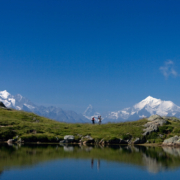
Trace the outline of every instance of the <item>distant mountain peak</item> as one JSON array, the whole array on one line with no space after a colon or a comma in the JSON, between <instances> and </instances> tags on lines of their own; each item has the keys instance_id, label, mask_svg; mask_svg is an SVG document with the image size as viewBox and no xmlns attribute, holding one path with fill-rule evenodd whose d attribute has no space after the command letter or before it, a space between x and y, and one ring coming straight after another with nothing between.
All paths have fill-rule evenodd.
<instances>
[{"instance_id":1,"label":"distant mountain peak","mask_svg":"<svg viewBox=\"0 0 180 180\"><path fill-rule=\"evenodd\" d=\"M140 101L142 102L148 102L146 103L154 102L161 101L161 99L158 99L151 96L146 97L144 100ZM139 101L139 103L140 103L140 102Z\"/></svg>"},{"instance_id":2,"label":"distant mountain peak","mask_svg":"<svg viewBox=\"0 0 180 180\"><path fill-rule=\"evenodd\" d=\"M143 117L149 117L150 115L157 114L163 116L173 116L180 117L180 107L176 105L171 101L164 101L160 99L155 98L151 96L149 96L144 99L130 108L126 108L122 110L120 110L116 112L111 112L106 116L105 121L108 122L112 122L132 120L137 120Z\"/></svg>"},{"instance_id":3,"label":"distant mountain peak","mask_svg":"<svg viewBox=\"0 0 180 180\"><path fill-rule=\"evenodd\" d=\"M6 91L8 90L3 90L5 91L0 91L0 96L5 99L9 98L7 97L11 95L10 94L9 92Z\"/></svg>"},{"instance_id":4,"label":"distant mountain peak","mask_svg":"<svg viewBox=\"0 0 180 180\"><path fill-rule=\"evenodd\" d=\"M139 110L144 108L146 106L152 106L150 107L159 106L157 105L161 104L162 100L161 102L161 99L157 99L152 97L153 96L148 96L148 97L138 103L133 106L135 109L139 109Z\"/></svg>"},{"instance_id":5,"label":"distant mountain peak","mask_svg":"<svg viewBox=\"0 0 180 180\"><path fill-rule=\"evenodd\" d=\"M143 100L149 101L153 100L157 100L158 99L151 96L149 96L147 97Z\"/></svg>"},{"instance_id":6,"label":"distant mountain peak","mask_svg":"<svg viewBox=\"0 0 180 180\"><path fill-rule=\"evenodd\" d=\"M150 96L148 96L144 99L154 99L154 97L153 97L149 95ZM156 99L156 98L155 97L155 99Z\"/></svg>"},{"instance_id":7,"label":"distant mountain peak","mask_svg":"<svg viewBox=\"0 0 180 180\"><path fill-rule=\"evenodd\" d=\"M148 96L144 99L149 99L153 98L153 97L149 95L150 96Z\"/></svg>"}]
</instances>

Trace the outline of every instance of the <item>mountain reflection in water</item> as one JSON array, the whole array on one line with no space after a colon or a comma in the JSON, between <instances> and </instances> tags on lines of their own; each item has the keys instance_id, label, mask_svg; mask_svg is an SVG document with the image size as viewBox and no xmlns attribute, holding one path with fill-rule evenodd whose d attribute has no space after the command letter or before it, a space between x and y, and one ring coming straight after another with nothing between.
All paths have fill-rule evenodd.
<instances>
[{"instance_id":1,"label":"mountain reflection in water","mask_svg":"<svg viewBox=\"0 0 180 180\"><path fill-rule=\"evenodd\" d=\"M170 147L156 147L134 146L110 146L106 147L98 146L78 146L56 145L45 145L41 144L37 145L33 144L34 145L25 145L19 146L17 145L9 146L5 144L0 144L0 172L3 172L4 170L18 168L22 168L36 165L36 164L50 161L58 159L84 159L89 161L90 168L95 168L100 169L101 160L109 162L123 163L133 165L147 170L152 173L157 173L161 171L167 170L171 170L180 167L180 148Z\"/></svg>"}]
</instances>

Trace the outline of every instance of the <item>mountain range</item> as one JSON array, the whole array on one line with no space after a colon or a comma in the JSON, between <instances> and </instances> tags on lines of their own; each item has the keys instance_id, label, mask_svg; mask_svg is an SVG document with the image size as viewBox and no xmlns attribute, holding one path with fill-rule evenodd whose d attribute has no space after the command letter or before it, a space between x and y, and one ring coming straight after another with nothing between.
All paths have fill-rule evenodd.
<instances>
[{"instance_id":1,"label":"mountain range","mask_svg":"<svg viewBox=\"0 0 180 180\"><path fill-rule=\"evenodd\" d=\"M39 106L36 105L26 98L18 94L14 96L5 90L4 91L0 91L0 101L2 101L5 105L6 107L13 108L17 110L21 110L25 111L32 112L41 116L42 116L59 121L63 122L72 123L87 123L90 121L86 118L81 114L77 114L76 112L69 110L64 110L58 107L50 106L51 107Z\"/></svg>"},{"instance_id":2,"label":"mountain range","mask_svg":"<svg viewBox=\"0 0 180 180\"><path fill-rule=\"evenodd\" d=\"M173 102L169 101L162 101L161 99L157 99L150 96L148 96L148 97L136 104L132 107L126 108L122 110L110 112L105 113L102 117L103 119L103 123L112 122L114 122L131 121L140 119L144 117L148 117L154 114L157 114L163 116L175 116L179 118L180 118L180 107L174 104ZM96 117L101 113L96 112L91 105L90 105L84 113L83 115L90 120L92 116ZM94 114L92 113L95 112Z\"/></svg>"},{"instance_id":3,"label":"mountain range","mask_svg":"<svg viewBox=\"0 0 180 180\"><path fill-rule=\"evenodd\" d=\"M100 114L102 117L102 121L103 123L112 122L122 122L126 121L137 120L144 117L148 117L154 114L157 114L163 116L175 116L179 118L180 118L180 107L176 105L171 101L164 101L160 99L152 98L154 97L149 96L143 100L131 107L123 109L123 110L108 112L102 114L99 112L95 111L92 105L89 105L86 109L83 114L79 114L73 111L69 110L64 110L61 108L53 106L48 107L42 106L38 106L36 105L26 98L19 94L18 94L14 96L5 90L4 91L0 91L0 100L4 103L6 107L13 108L18 110L22 110L35 113L42 116L59 121L63 122L72 123L90 123L93 116L97 121L97 118Z\"/></svg>"}]
</instances>

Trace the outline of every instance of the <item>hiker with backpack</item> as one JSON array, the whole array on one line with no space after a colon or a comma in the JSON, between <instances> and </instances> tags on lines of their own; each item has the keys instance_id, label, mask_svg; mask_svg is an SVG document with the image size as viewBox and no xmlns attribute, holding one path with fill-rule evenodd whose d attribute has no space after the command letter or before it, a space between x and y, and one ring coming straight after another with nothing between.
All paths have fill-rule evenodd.
<instances>
[{"instance_id":1,"label":"hiker with backpack","mask_svg":"<svg viewBox=\"0 0 180 180\"><path fill-rule=\"evenodd\" d=\"M102 120L101 116L98 116L98 118L99 126L101 124L101 120Z\"/></svg>"},{"instance_id":2,"label":"hiker with backpack","mask_svg":"<svg viewBox=\"0 0 180 180\"><path fill-rule=\"evenodd\" d=\"M92 124L95 124L95 119L96 118L92 117Z\"/></svg>"}]
</instances>

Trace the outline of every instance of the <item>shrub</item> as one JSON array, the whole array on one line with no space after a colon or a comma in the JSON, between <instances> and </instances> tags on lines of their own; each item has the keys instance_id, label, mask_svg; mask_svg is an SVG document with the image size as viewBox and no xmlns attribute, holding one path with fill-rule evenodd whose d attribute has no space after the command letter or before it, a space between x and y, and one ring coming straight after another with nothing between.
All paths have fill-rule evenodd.
<instances>
[{"instance_id":1,"label":"shrub","mask_svg":"<svg viewBox=\"0 0 180 180\"><path fill-rule=\"evenodd\" d=\"M132 138L133 137L129 134L123 134L122 137L123 140L127 140Z\"/></svg>"},{"instance_id":2,"label":"shrub","mask_svg":"<svg viewBox=\"0 0 180 180\"><path fill-rule=\"evenodd\" d=\"M148 139L156 139L158 136L159 135L155 132L153 132L146 137Z\"/></svg>"},{"instance_id":3,"label":"shrub","mask_svg":"<svg viewBox=\"0 0 180 180\"><path fill-rule=\"evenodd\" d=\"M176 133L180 133L180 127L176 127L173 132Z\"/></svg>"},{"instance_id":4,"label":"shrub","mask_svg":"<svg viewBox=\"0 0 180 180\"><path fill-rule=\"evenodd\" d=\"M16 136L17 133L15 133L17 132L10 129L5 129L5 128L1 130L0 133L0 139L5 140L11 139L15 136Z\"/></svg>"},{"instance_id":5,"label":"shrub","mask_svg":"<svg viewBox=\"0 0 180 180\"><path fill-rule=\"evenodd\" d=\"M169 126L160 126L159 128L159 132L162 133L163 133L167 134L168 132L172 132L174 128L175 127Z\"/></svg>"},{"instance_id":6,"label":"shrub","mask_svg":"<svg viewBox=\"0 0 180 180\"><path fill-rule=\"evenodd\" d=\"M153 139L148 139L149 143L154 143L156 141Z\"/></svg>"}]
</instances>

